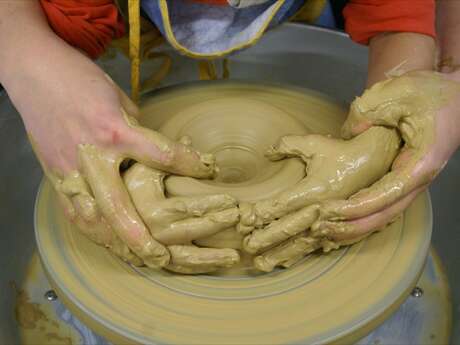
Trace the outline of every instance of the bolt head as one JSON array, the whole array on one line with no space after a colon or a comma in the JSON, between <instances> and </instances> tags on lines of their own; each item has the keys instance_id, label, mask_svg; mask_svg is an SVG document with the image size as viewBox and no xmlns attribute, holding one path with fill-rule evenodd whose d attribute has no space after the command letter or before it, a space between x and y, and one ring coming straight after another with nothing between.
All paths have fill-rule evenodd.
<instances>
[{"instance_id":1,"label":"bolt head","mask_svg":"<svg viewBox=\"0 0 460 345\"><path fill-rule=\"evenodd\" d=\"M48 290L45 294L44 296L47 301L53 301L57 299L58 297L54 290Z\"/></svg>"},{"instance_id":2,"label":"bolt head","mask_svg":"<svg viewBox=\"0 0 460 345\"><path fill-rule=\"evenodd\" d=\"M423 294L423 289L417 286L412 290L411 295L412 296L418 298L422 296Z\"/></svg>"}]
</instances>

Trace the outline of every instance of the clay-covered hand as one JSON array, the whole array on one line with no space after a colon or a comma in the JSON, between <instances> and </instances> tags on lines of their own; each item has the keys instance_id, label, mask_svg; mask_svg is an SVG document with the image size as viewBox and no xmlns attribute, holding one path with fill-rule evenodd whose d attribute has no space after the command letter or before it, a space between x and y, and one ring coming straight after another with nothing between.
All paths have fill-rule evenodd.
<instances>
[{"instance_id":1,"label":"clay-covered hand","mask_svg":"<svg viewBox=\"0 0 460 345\"><path fill-rule=\"evenodd\" d=\"M342 129L344 138L351 138L375 126L384 126L398 129L404 141L404 147L394 162L390 172L370 187L359 192L348 199L327 202L321 209L321 219L313 227L316 234L338 240L351 240L383 227L394 219L407 207L420 191L424 190L442 169L460 144L460 75L423 71L419 71L392 78L376 84L352 103L349 115Z\"/></svg>"},{"instance_id":2,"label":"clay-covered hand","mask_svg":"<svg viewBox=\"0 0 460 345\"><path fill-rule=\"evenodd\" d=\"M40 63L25 64L15 68L14 76L3 78L2 82L24 121L26 129L44 170L57 191L67 215L86 235L97 243L112 249L119 256L134 263L157 267L167 265L170 259L167 249L153 238L134 207L120 175L120 164L128 158L165 171L197 177L210 177L213 173L214 167L212 157L200 154L188 146L174 142L155 132L138 126L128 115L137 116L138 109L129 99L104 73L98 66L70 47L57 41L56 46Z\"/></svg>"},{"instance_id":3,"label":"clay-covered hand","mask_svg":"<svg viewBox=\"0 0 460 345\"><path fill-rule=\"evenodd\" d=\"M171 260L164 268L176 272L189 274L196 273L208 273L223 268L228 268L239 262L239 255L236 250L227 248L206 248L195 246L194 241L211 236L221 231L234 227L239 220L239 213L236 200L228 195L211 195L188 197L175 197L167 198L165 194L164 179L167 175L162 171L148 167L142 164L136 163L125 172L123 178L130 195L140 215L150 231L154 239L167 247L171 255Z\"/></svg>"},{"instance_id":4,"label":"clay-covered hand","mask_svg":"<svg viewBox=\"0 0 460 345\"><path fill-rule=\"evenodd\" d=\"M399 150L400 138L396 131L382 127L374 127L349 141L317 135L283 137L275 148L266 155L273 161L287 157L299 157L306 163L306 177L294 186L282 192L271 199L259 201L254 204L240 204L241 219L237 231L248 235L243 240L244 249L251 254L264 253L255 259L256 268L269 272L277 265L288 266L313 250L323 247L327 250L336 245L325 238L313 238L308 230L318 217L321 202L332 199L347 198L361 189L369 186L383 176L389 169Z\"/></svg>"}]
</instances>

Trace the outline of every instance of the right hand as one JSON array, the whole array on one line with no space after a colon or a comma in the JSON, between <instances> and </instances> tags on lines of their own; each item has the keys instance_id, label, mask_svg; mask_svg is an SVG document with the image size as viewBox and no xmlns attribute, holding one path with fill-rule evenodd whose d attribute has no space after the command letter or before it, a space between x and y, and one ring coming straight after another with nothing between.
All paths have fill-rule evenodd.
<instances>
[{"instance_id":1,"label":"right hand","mask_svg":"<svg viewBox=\"0 0 460 345\"><path fill-rule=\"evenodd\" d=\"M399 149L399 137L396 131L380 127L375 127L348 141L319 135L287 136L280 139L279 143L268 152L267 157L273 161L291 157L301 158L306 163L306 177L293 186L288 188L272 198L258 201L254 204L240 204L241 218L237 228L239 232L245 235L243 246L247 252L258 255L254 260L255 267L263 271L270 271L277 266L289 267L306 255L320 248L326 251L342 245L352 243L362 238L354 238L350 241L332 240L321 234L317 236L309 230L318 219L323 203L328 200L347 198L362 189L369 186L383 176L389 169Z\"/></svg>"},{"instance_id":2,"label":"right hand","mask_svg":"<svg viewBox=\"0 0 460 345\"><path fill-rule=\"evenodd\" d=\"M111 249L119 256L138 265L145 264L152 267L163 267L169 263L170 257L168 250L153 238L136 211L119 173L120 164L126 159L133 159L151 167L177 174L201 178L210 177L214 172L214 161L210 155L202 155L188 146L176 143L157 133L137 125L133 119L138 113L138 109L98 66L69 46L63 44L49 55L32 63L19 63L7 73L2 75L2 82L12 101L21 115L32 144L46 175L55 187L66 214L92 240Z\"/></svg>"}]
</instances>

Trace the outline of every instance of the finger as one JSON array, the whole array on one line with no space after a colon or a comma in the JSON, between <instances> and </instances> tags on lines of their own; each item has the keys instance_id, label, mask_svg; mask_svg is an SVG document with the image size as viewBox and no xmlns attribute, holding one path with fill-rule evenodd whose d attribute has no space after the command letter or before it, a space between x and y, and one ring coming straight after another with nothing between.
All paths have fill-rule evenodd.
<instances>
[{"instance_id":1,"label":"finger","mask_svg":"<svg viewBox=\"0 0 460 345\"><path fill-rule=\"evenodd\" d=\"M143 266L143 261L133 253L129 249L113 231L100 213L95 201L91 195L89 188L84 179L77 171L71 173L62 180L58 187L60 199L63 204L66 208L66 215L71 222L75 224L80 232L86 237L97 244L103 246L125 261L137 266Z\"/></svg>"},{"instance_id":2,"label":"finger","mask_svg":"<svg viewBox=\"0 0 460 345\"><path fill-rule=\"evenodd\" d=\"M320 200L316 195L322 188L312 188L309 179L304 179L295 185L283 191L273 198L258 201L254 204L246 203L241 203L239 207L240 209L240 222L237 226L237 231L241 234L245 235L250 233L257 229L263 228L267 224L287 216L301 209L312 205Z\"/></svg>"},{"instance_id":3,"label":"finger","mask_svg":"<svg viewBox=\"0 0 460 345\"><path fill-rule=\"evenodd\" d=\"M250 235L246 236L243 241L243 247L248 253L255 254L280 243L295 235L308 229L318 217L318 211L319 205L312 205L296 212L285 216L278 220L273 222L267 227L253 231Z\"/></svg>"},{"instance_id":4,"label":"finger","mask_svg":"<svg viewBox=\"0 0 460 345\"><path fill-rule=\"evenodd\" d=\"M237 203L236 199L228 195L223 194L211 195L187 197L175 197L163 200L152 206L149 211L149 218L153 224L168 224L191 217L201 217L208 213L213 212L223 211L223 210L236 207Z\"/></svg>"},{"instance_id":5,"label":"finger","mask_svg":"<svg viewBox=\"0 0 460 345\"><path fill-rule=\"evenodd\" d=\"M382 210L396 202L417 188L419 181L404 169L397 171L393 171L387 174L381 179L368 188L364 189L345 200L340 200L325 202L320 209L320 218L324 220L350 220L364 217Z\"/></svg>"},{"instance_id":6,"label":"finger","mask_svg":"<svg viewBox=\"0 0 460 345\"><path fill-rule=\"evenodd\" d=\"M139 163L135 163L123 173L123 181L129 193L135 202L136 207L148 209L160 201L165 200L165 190L163 181L166 175L164 172L151 168Z\"/></svg>"},{"instance_id":7,"label":"finger","mask_svg":"<svg viewBox=\"0 0 460 345\"><path fill-rule=\"evenodd\" d=\"M350 118L350 114L347 119L343 125L341 129L341 137L345 139L350 139L364 132L373 126L372 121L362 116L357 116L355 115Z\"/></svg>"},{"instance_id":8,"label":"finger","mask_svg":"<svg viewBox=\"0 0 460 345\"><path fill-rule=\"evenodd\" d=\"M56 188L58 203L60 204L62 211L63 211L65 216L69 221L74 222L76 216L76 212L71 200L70 197L69 197L55 187Z\"/></svg>"},{"instance_id":9,"label":"finger","mask_svg":"<svg viewBox=\"0 0 460 345\"><path fill-rule=\"evenodd\" d=\"M202 216L207 213L214 211L219 211L233 207L237 205L236 199L228 195L211 195L191 197L175 197L166 199L164 193L165 193L164 182L165 173L138 163L136 163L127 170L123 175L123 179L127 189L139 213L152 232L160 225L168 225L173 222L195 216Z\"/></svg>"},{"instance_id":10,"label":"finger","mask_svg":"<svg viewBox=\"0 0 460 345\"><path fill-rule=\"evenodd\" d=\"M150 167L176 174L181 175L199 178L208 178L213 177L216 171L215 159L214 155L201 153L189 146L173 141L159 133L143 127L127 122L132 130L126 140L124 149L126 154L131 158Z\"/></svg>"},{"instance_id":11,"label":"finger","mask_svg":"<svg viewBox=\"0 0 460 345\"><path fill-rule=\"evenodd\" d=\"M401 76L385 80L376 84L366 91L352 103L348 117L342 129L342 137L349 138L358 134L366 129L371 125L378 125L395 128L400 126L401 119L416 118L431 117L431 113L443 105L445 101L455 89L451 87L451 82L441 76L443 74L424 71L412 71Z\"/></svg>"},{"instance_id":12,"label":"finger","mask_svg":"<svg viewBox=\"0 0 460 345\"><path fill-rule=\"evenodd\" d=\"M310 180L307 178L281 192L273 198L258 201L254 204L250 203L242 203L239 205L240 211L240 222L237 226L237 231L241 234L245 235L250 233L255 229L259 229L272 222L277 219L282 218L305 207L310 206L314 203L319 201L315 195L322 188L310 188Z\"/></svg>"},{"instance_id":13,"label":"finger","mask_svg":"<svg viewBox=\"0 0 460 345\"><path fill-rule=\"evenodd\" d=\"M257 217L256 216L253 204L246 202L242 202L239 204L240 216L240 221L236 228L237 232L242 235L246 235L250 233L255 229Z\"/></svg>"},{"instance_id":14,"label":"finger","mask_svg":"<svg viewBox=\"0 0 460 345\"><path fill-rule=\"evenodd\" d=\"M194 240L207 237L234 226L239 220L239 210L235 207L222 211L208 214L202 217L192 218L179 221L171 224L159 232L154 233L153 237L163 244L167 245L189 243Z\"/></svg>"},{"instance_id":15,"label":"finger","mask_svg":"<svg viewBox=\"0 0 460 345\"><path fill-rule=\"evenodd\" d=\"M143 261L133 253L131 251L115 233L107 222L99 212L95 201L90 195L80 195L73 196L72 201L76 211L77 215L75 219L75 223L81 232L87 237L94 242L105 247L110 250L124 261L139 266L143 265Z\"/></svg>"},{"instance_id":16,"label":"finger","mask_svg":"<svg viewBox=\"0 0 460 345\"><path fill-rule=\"evenodd\" d=\"M144 266L144 262L141 258L134 254L124 242L115 234L114 234L109 250L124 261L138 267Z\"/></svg>"},{"instance_id":17,"label":"finger","mask_svg":"<svg viewBox=\"0 0 460 345\"><path fill-rule=\"evenodd\" d=\"M157 222L155 218L155 213L151 211L156 209L158 203L165 199L165 192L163 180L165 176L165 173L155 169L147 167L141 163L136 163L123 173L123 181L136 209L144 222L147 226L152 234L159 230L157 226Z\"/></svg>"},{"instance_id":18,"label":"finger","mask_svg":"<svg viewBox=\"0 0 460 345\"><path fill-rule=\"evenodd\" d=\"M106 248L122 259L124 261L132 264L136 266L141 266L144 264L142 259L135 255L121 239L115 234L102 216L98 221L93 221L89 223L83 219L80 215L77 215L74 221L80 232L95 243Z\"/></svg>"},{"instance_id":19,"label":"finger","mask_svg":"<svg viewBox=\"0 0 460 345\"><path fill-rule=\"evenodd\" d=\"M347 198L361 189L369 186L380 178L390 169L391 165L399 150L399 137L395 130L391 130L381 127L375 127L348 142L341 140L317 136L308 136L310 141L316 144L311 146L315 153L307 165L306 177L294 185L279 193L274 198L258 201L251 209L248 205L242 212L240 231L250 231L250 226L259 227L285 215L321 201Z\"/></svg>"},{"instance_id":20,"label":"finger","mask_svg":"<svg viewBox=\"0 0 460 345\"><path fill-rule=\"evenodd\" d=\"M317 143L316 140L317 136L313 135L303 136L291 135L293 136L285 136L280 139L277 144L270 148L265 154L267 158L274 161L282 159L288 157L299 157L306 161L313 155L317 152L316 147Z\"/></svg>"},{"instance_id":21,"label":"finger","mask_svg":"<svg viewBox=\"0 0 460 345\"><path fill-rule=\"evenodd\" d=\"M81 145L79 155L82 170L93 192L96 201L103 216L115 232L127 246L149 266L154 267L161 267L166 265L169 261L169 254L165 247L153 239L132 204L128 193L119 174L119 166L122 159L117 155L102 151L91 145Z\"/></svg>"},{"instance_id":22,"label":"finger","mask_svg":"<svg viewBox=\"0 0 460 345\"><path fill-rule=\"evenodd\" d=\"M95 202L94 198L90 195L90 191L88 186L84 179L79 172L75 171L62 178L63 179L58 189L66 196L67 201L71 203L73 211L73 215L72 220L86 237L98 244L105 246L111 243L113 235L109 226L104 222Z\"/></svg>"},{"instance_id":23,"label":"finger","mask_svg":"<svg viewBox=\"0 0 460 345\"><path fill-rule=\"evenodd\" d=\"M71 198L76 211L75 223L84 235L97 244L109 247L113 240L114 235L109 225L98 211L95 200L91 197L86 195L77 195Z\"/></svg>"},{"instance_id":24,"label":"finger","mask_svg":"<svg viewBox=\"0 0 460 345\"><path fill-rule=\"evenodd\" d=\"M219 269L231 267L239 262L240 258L238 252L233 249L200 248L195 246L187 245L175 245L167 247L171 254L171 262L165 268L174 272L188 274L210 273Z\"/></svg>"},{"instance_id":25,"label":"finger","mask_svg":"<svg viewBox=\"0 0 460 345\"><path fill-rule=\"evenodd\" d=\"M182 136L179 140L179 144L180 143L186 146L192 146L192 140L190 136L186 135Z\"/></svg>"},{"instance_id":26,"label":"finger","mask_svg":"<svg viewBox=\"0 0 460 345\"><path fill-rule=\"evenodd\" d=\"M321 247L320 240L310 236L305 232L298 234L287 241L265 252L254 259L254 266L259 270L266 272L271 272L276 267L280 266L288 268L300 260L305 256L313 252Z\"/></svg>"},{"instance_id":27,"label":"finger","mask_svg":"<svg viewBox=\"0 0 460 345\"><path fill-rule=\"evenodd\" d=\"M423 186L415 190L400 200L381 211L362 218L346 222L320 221L316 222L312 227L312 235L318 237L326 237L334 240L335 241L339 241L343 244L348 244L352 241L359 240L364 237L373 232L382 229L397 218L409 206L419 193L427 187Z\"/></svg>"},{"instance_id":28,"label":"finger","mask_svg":"<svg viewBox=\"0 0 460 345\"><path fill-rule=\"evenodd\" d=\"M194 240L193 243L201 247L216 248L231 248L235 249L242 250L242 246L243 236L235 232L235 227L230 227L230 228L220 231L213 235L205 237L201 239Z\"/></svg>"},{"instance_id":29,"label":"finger","mask_svg":"<svg viewBox=\"0 0 460 345\"><path fill-rule=\"evenodd\" d=\"M382 125L394 128L398 126L400 120L403 116L408 115L410 100L418 95L416 92L416 86L411 79L406 76L389 79L380 82L365 91L360 98L359 96L352 102L348 116L342 128L342 138L349 139L361 133L370 127L376 125Z\"/></svg>"}]
</instances>

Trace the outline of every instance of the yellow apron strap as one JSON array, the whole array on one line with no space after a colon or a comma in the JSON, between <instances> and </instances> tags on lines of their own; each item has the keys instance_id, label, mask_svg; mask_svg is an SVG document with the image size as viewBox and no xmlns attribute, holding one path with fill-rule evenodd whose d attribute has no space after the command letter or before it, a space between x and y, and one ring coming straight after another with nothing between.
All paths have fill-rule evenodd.
<instances>
[{"instance_id":1,"label":"yellow apron strap","mask_svg":"<svg viewBox=\"0 0 460 345\"><path fill-rule=\"evenodd\" d=\"M129 55L131 62L131 97L133 101L137 104L139 100L139 90L140 68L140 0L129 0L128 4L129 20Z\"/></svg>"},{"instance_id":2,"label":"yellow apron strap","mask_svg":"<svg viewBox=\"0 0 460 345\"><path fill-rule=\"evenodd\" d=\"M223 70L222 75L222 79L228 79L230 75L229 65L229 61L226 57L224 60L223 58L222 67Z\"/></svg>"},{"instance_id":3,"label":"yellow apron strap","mask_svg":"<svg viewBox=\"0 0 460 345\"><path fill-rule=\"evenodd\" d=\"M210 60L202 60L198 62L199 74L200 81L201 80L213 80L217 79L216 68L215 69L214 61Z\"/></svg>"},{"instance_id":4,"label":"yellow apron strap","mask_svg":"<svg viewBox=\"0 0 460 345\"><path fill-rule=\"evenodd\" d=\"M289 20L309 23L313 23L321 14L326 4L326 0L307 0L297 13Z\"/></svg>"},{"instance_id":5,"label":"yellow apron strap","mask_svg":"<svg viewBox=\"0 0 460 345\"><path fill-rule=\"evenodd\" d=\"M154 73L148 78L143 82L141 88L142 92L146 92L151 90L158 86L159 83L166 77L169 72L171 68L172 62L171 57L164 53L150 52L146 55L146 59L162 59L163 61L158 71Z\"/></svg>"},{"instance_id":6,"label":"yellow apron strap","mask_svg":"<svg viewBox=\"0 0 460 345\"><path fill-rule=\"evenodd\" d=\"M198 62L199 75L199 79L202 80L214 80L218 79L216 66L214 60L202 60ZM229 66L228 59L226 58L222 60L222 75L221 79L228 79L229 77Z\"/></svg>"}]
</instances>

